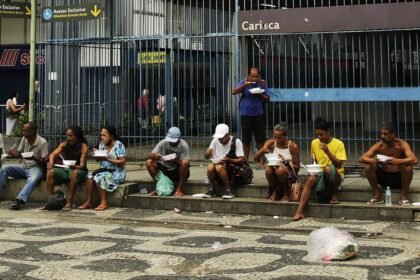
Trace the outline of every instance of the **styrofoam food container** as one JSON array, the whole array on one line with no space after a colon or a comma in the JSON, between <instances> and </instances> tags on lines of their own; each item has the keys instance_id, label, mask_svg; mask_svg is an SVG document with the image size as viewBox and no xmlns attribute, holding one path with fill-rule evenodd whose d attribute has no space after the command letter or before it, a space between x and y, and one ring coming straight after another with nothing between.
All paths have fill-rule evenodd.
<instances>
[{"instance_id":1,"label":"styrofoam food container","mask_svg":"<svg viewBox=\"0 0 420 280\"><path fill-rule=\"evenodd\" d=\"M390 157L385 155L377 154L377 159L382 162L384 162L392 158Z\"/></svg>"},{"instance_id":2,"label":"styrofoam food container","mask_svg":"<svg viewBox=\"0 0 420 280\"><path fill-rule=\"evenodd\" d=\"M173 154L169 154L161 157L164 161L172 160L176 158L176 153L171 153Z\"/></svg>"},{"instance_id":3,"label":"styrofoam food container","mask_svg":"<svg viewBox=\"0 0 420 280\"><path fill-rule=\"evenodd\" d=\"M257 88L253 88L249 89L249 92L253 94L259 94L265 92L265 89L262 89L258 87Z\"/></svg>"},{"instance_id":4,"label":"styrofoam food container","mask_svg":"<svg viewBox=\"0 0 420 280\"><path fill-rule=\"evenodd\" d=\"M29 158L33 156L34 154L34 152L24 152L22 153L21 154L22 158Z\"/></svg>"},{"instance_id":5,"label":"styrofoam food container","mask_svg":"<svg viewBox=\"0 0 420 280\"><path fill-rule=\"evenodd\" d=\"M267 165L270 166L279 166L281 164L282 160L280 159L270 159L267 161Z\"/></svg>"},{"instance_id":6,"label":"styrofoam food container","mask_svg":"<svg viewBox=\"0 0 420 280\"><path fill-rule=\"evenodd\" d=\"M94 156L97 157L106 157L108 155L108 151L106 150L95 150L94 152Z\"/></svg>"},{"instance_id":7,"label":"styrofoam food container","mask_svg":"<svg viewBox=\"0 0 420 280\"><path fill-rule=\"evenodd\" d=\"M316 175L320 173L321 171L322 173L322 165L318 164L310 164L306 165L307 170L310 175Z\"/></svg>"},{"instance_id":8,"label":"styrofoam food container","mask_svg":"<svg viewBox=\"0 0 420 280\"><path fill-rule=\"evenodd\" d=\"M63 160L63 165L68 166L72 166L76 165L76 160Z\"/></svg>"},{"instance_id":9,"label":"styrofoam food container","mask_svg":"<svg viewBox=\"0 0 420 280\"><path fill-rule=\"evenodd\" d=\"M275 160L280 159L278 154L276 153L269 153L265 154L266 159L269 160Z\"/></svg>"}]
</instances>

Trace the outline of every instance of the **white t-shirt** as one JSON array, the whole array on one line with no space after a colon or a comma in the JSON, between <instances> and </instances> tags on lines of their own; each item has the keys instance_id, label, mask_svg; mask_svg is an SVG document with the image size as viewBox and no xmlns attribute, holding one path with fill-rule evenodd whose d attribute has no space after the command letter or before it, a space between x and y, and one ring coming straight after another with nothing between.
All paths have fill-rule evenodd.
<instances>
[{"instance_id":1,"label":"white t-shirt","mask_svg":"<svg viewBox=\"0 0 420 280\"><path fill-rule=\"evenodd\" d=\"M230 139L228 143L229 144L223 145L219 142L218 138L213 138L213 139L209 147L213 150L212 156L211 158L215 159L219 159L223 158L229 153L233 136L230 136ZM235 153L237 157L243 157L244 155L243 146L241 140L237 138L236 141L236 149Z\"/></svg>"}]
</instances>

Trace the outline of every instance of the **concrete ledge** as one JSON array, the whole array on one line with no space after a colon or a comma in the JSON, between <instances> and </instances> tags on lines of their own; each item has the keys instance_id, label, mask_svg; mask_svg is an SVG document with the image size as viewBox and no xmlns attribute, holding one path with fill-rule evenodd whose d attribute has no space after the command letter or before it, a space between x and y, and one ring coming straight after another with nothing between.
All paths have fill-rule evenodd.
<instances>
[{"instance_id":1,"label":"concrete ledge","mask_svg":"<svg viewBox=\"0 0 420 280\"><path fill-rule=\"evenodd\" d=\"M123 207L162 210L171 210L176 207L185 211L198 212L212 211L218 213L275 216L292 216L297 208L297 202L292 202L287 203L279 202L268 202L264 199L235 197L233 200L226 200L219 198L202 199L196 198L186 195L180 198L172 197L164 197L143 195L139 193L128 195ZM411 206L407 207L395 206L388 207L383 205L374 206L370 206L363 203L353 202L343 202L337 205L310 203L305 210L305 215L309 217L324 218L339 218L369 220L400 221L410 222L414 220L416 213L420 211L420 207Z\"/></svg>"},{"instance_id":2,"label":"concrete ledge","mask_svg":"<svg viewBox=\"0 0 420 280\"><path fill-rule=\"evenodd\" d=\"M114 192L108 194L108 202L109 206L115 207L119 207L123 206L126 196L131 193L137 192L138 188L136 183L132 183L126 182L118 187ZM2 200L12 200L16 198L25 183L25 180L21 179L8 180L8 181L4 189L1 194ZM37 202L44 203L47 199L47 195L46 190L45 181L42 181L35 187L30 197L29 202ZM77 188L74 199L74 203L77 205L81 204L85 201L86 197L85 185L81 183ZM68 189L66 184L55 187L55 190L60 190L66 193ZM94 205L95 204L99 203L99 199L97 191L94 191L93 196Z\"/></svg>"},{"instance_id":3,"label":"concrete ledge","mask_svg":"<svg viewBox=\"0 0 420 280\"><path fill-rule=\"evenodd\" d=\"M357 180L359 181L353 182L345 183L342 189L339 193L339 197L340 201L366 202L373 197L373 193L369 186L365 184L359 183L362 179ZM250 184L250 185L234 187L235 192L238 197L261 198L267 198L268 194L268 184ZM187 181L184 187L184 193L190 195L200 193L205 193L208 191L209 185L199 181ZM420 201L420 188L410 188L409 193L409 198L411 202ZM145 181L143 180L138 182L140 187L147 187L149 191L152 189L153 183L150 181ZM400 193L399 190L392 190L392 195L393 201L398 202ZM218 188L218 194L220 197L223 191L221 185Z\"/></svg>"}]
</instances>

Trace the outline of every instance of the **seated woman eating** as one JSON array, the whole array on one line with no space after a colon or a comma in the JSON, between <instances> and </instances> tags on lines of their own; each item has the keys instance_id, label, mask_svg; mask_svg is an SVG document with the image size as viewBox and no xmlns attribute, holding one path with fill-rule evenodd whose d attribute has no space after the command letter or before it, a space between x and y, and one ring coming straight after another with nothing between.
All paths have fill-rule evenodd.
<instances>
[{"instance_id":1,"label":"seated woman eating","mask_svg":"<svg viewBox=\"0 0 420 280\"><path fill-rule=\"evenodd\" d=\"M125 147L116 133L116 129L112 126L105 126L101 132L101 141L98 151L107 151L105 152L95 152L94 155L95 159L100 162L100 168L92 173L93 178L87 178L86 185L87 199L79 208L80 210L92 208L92 195L94 186L96 186L100 197L100 204L94 210L99 211L105 210L108 208L107 201L107 192L112 192L116 190L120 184L124 182L126 176L125 165L126 161L125 158Z\"/></svg>"}]
</instances>

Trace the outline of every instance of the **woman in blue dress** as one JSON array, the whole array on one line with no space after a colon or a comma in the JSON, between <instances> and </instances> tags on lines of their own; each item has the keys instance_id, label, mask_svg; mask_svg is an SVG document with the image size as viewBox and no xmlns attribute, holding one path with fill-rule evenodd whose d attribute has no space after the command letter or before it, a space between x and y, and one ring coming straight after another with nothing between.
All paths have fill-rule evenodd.
<instances>
[{"instance_id":1,"label":"woman in blue dress","mask_svg":"<svg viewBox=\"0 0 420 280\"><path fill-rule=\"evenodd\" d=\"M101 142L99 146L99 151L107 151L107 156L94 156L97 161L100 161L100 168L92 173L93 176L89 176L86 182L87 199L79 208L80 210L92 208L92 195L94 186L96 185L100 197L101 203L94 209L97 211L102 211L108 209L107 200L107 192L112 192L124 181L126 176L125 165L125 149L124 144L120 141L118 136L114 127L110 126L105 126L101 132Z\"/></svg>"}]
</instances>

